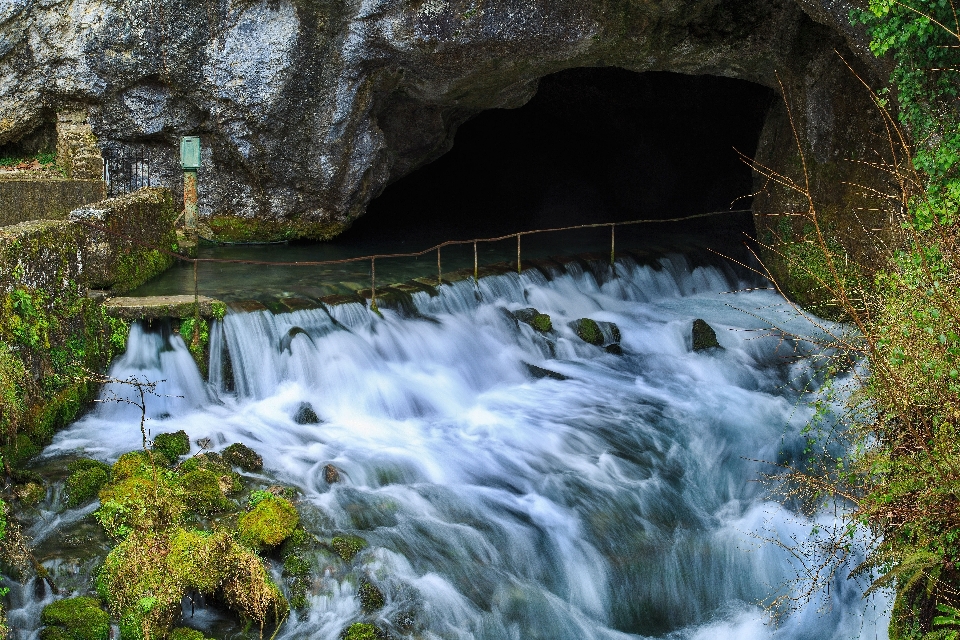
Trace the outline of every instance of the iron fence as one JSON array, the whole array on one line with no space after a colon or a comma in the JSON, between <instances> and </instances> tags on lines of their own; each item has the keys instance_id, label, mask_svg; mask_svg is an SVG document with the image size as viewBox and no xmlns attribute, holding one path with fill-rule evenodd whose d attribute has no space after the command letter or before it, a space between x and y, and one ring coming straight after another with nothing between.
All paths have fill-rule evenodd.
<instances>
[{"instance_id":1,"label":"iron fence","mask_svg":"<svg viewBox=\"0 0 960 640\"><path fill-rule=\"evenodd\" d=\"M142 147L134 150L122 149L104 150L103 155L103 178L106 185L107 197L113 197L130 193L138 189L158 185L156 172L154 168L157 155L154 150L148 147Z\"/></svg>"}]
</instances>

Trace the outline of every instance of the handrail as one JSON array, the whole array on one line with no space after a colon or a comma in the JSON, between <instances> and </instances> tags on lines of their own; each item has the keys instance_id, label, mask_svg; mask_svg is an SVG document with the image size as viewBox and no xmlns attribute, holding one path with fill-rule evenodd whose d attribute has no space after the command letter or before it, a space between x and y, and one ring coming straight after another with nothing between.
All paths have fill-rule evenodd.
<instances>
[{"instance_id":1,"label":"handrail","mask_svg":"<svg viewBox=\"0 0 960 640\"><path fill-rule=\"evenodd\" d=\"M617 222L596 223L522 231L500 236L465 240L449 240L421 251L400 253L378 254L331 260L311 261L270 261L233 258L206 258L185 256L176 252L153 246L82 219L75 222L104 233L122 238L146 248L154 250L194 265L195 298L198 294L197 267L199 263L211 263L244 264L266 266L321 266L371 261L371 308L376 310L375 261L381 259L419 257L437 250L438 284L442 284L442 274L440 256L440 251L443 247L473 244L474 248L474 280L478 280L479 270L477 248L478 243L498 242L513 238L517 238L517 269L521 271L521 237L528 235L585 229L610 227L611 231L611 265L615 259L615 227L620 226L681 222L702 218L726 214L752 212L751 208L710 212L681 217L665 219L646 219Z\"/></svg>"}]
</instances>

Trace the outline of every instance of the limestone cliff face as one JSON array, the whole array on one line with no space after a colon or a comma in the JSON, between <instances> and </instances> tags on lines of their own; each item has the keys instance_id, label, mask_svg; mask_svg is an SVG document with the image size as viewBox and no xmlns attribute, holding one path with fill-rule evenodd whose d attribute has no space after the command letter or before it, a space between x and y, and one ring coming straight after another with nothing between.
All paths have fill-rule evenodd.
<instances>
[{"instance_id":1,"label":"limestone cliff face","mask_svg":"<svg viewBox=\"0 0 960 640\"><path fill-rule=\"evenodd\" d=\"M801 133L818 171L842 176L844 156L867 152L867 126L857 114L871 107L865 93L837 56L840 51L870 82L882 75L868 62L861 35L847 25L847 0L195 0L8 0L0 5L0 145L28 135L63 111L87 107L94 134L103 150L150 151L151 176L176 190L179 174L177 137L200 134L204 143L200 213L225 234L240 220L253 221L254 234L263 237L282 233L324 238L341 230L389 183L448 150L458 125L485 108L520 106L534 94L540 77L563 69L584 66L617 66L636 71L656 70L738 77L779 89L782 80L795 109ZM797 164L783 108L772 112L758 157L788 171ZM769 213L790 205L789 195L773 195L759 204Z\"/></svg>"}]
</instances>

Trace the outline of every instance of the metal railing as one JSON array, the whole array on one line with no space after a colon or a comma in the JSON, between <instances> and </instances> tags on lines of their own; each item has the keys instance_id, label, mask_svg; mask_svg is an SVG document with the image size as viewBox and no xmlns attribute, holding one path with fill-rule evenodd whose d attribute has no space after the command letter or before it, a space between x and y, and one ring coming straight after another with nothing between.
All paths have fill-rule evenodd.
<instances>
[{"instance_id":1,"label":"metal railing","mask_svg":"<svg viewBox=\"0 0 960 640\"><path fill-rule=\"evenodd\" d=\"M155 152L147 146L134 151L103 150L103 179L106 184L107 197L113 197L130 193L141 188L153 186L157 184L155 171L151 174L151 167L155 161Z\"/></svg>"},{"instance_id":2,"label":"metal railing","mask_svg":"<svg viewBox=\"0 0 960 640\"><path fill-rule=\"evenodd\" d=\"M198 276L198 264L203 263L240 264L267 266L304 267L325 266L369 261L371 266L371 309L377 310L376 287L376 259L417 258L433 252L437 252L437 277L438 287L443 285L442 274L441 249L452 246L473 245L473 276L476 283L479 279L478 244L498 242L516 238L517 247L517 273L522 272L521 243L523 236L576 230L610 228L610 265L614 265L616 257L616 227L646 224L658 224L682 222L703 218L736 213L750 213L751 209L739 209L710 212L668 219L650 219L597 223L523 231L500 236L465 240L450 240L417 252L377 254L330 260L310 261L268 261L237 258L208 258L187 256L159 247L150 246L137 239L125 236L85 220L77 220L77 222L101 232L116 236L145 248L152 249L193 265L195 300L199 301Z\"/></svg>"}]
</instances>

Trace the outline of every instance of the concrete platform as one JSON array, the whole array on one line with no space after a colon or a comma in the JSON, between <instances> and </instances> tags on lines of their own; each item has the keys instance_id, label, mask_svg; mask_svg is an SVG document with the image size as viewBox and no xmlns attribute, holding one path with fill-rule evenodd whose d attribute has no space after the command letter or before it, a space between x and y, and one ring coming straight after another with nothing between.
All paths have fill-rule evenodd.
<instances>
[{"instance_id":1,"label":"concrete platform","mask_svg":"<svg viewBox=\"0 0 960 640\"><path fill-rule=\"evenodd\" d=\"M104 308L108 316L131 320L151 320L165 318L186 318L193 317L195 313L195 297L191 295L175 295L171 296L125 297L110 298L104 301ZM201 295L198 299L200 316L206 319L222 318L227 306L221 301Z\"/></svg>"}]
</instances>

